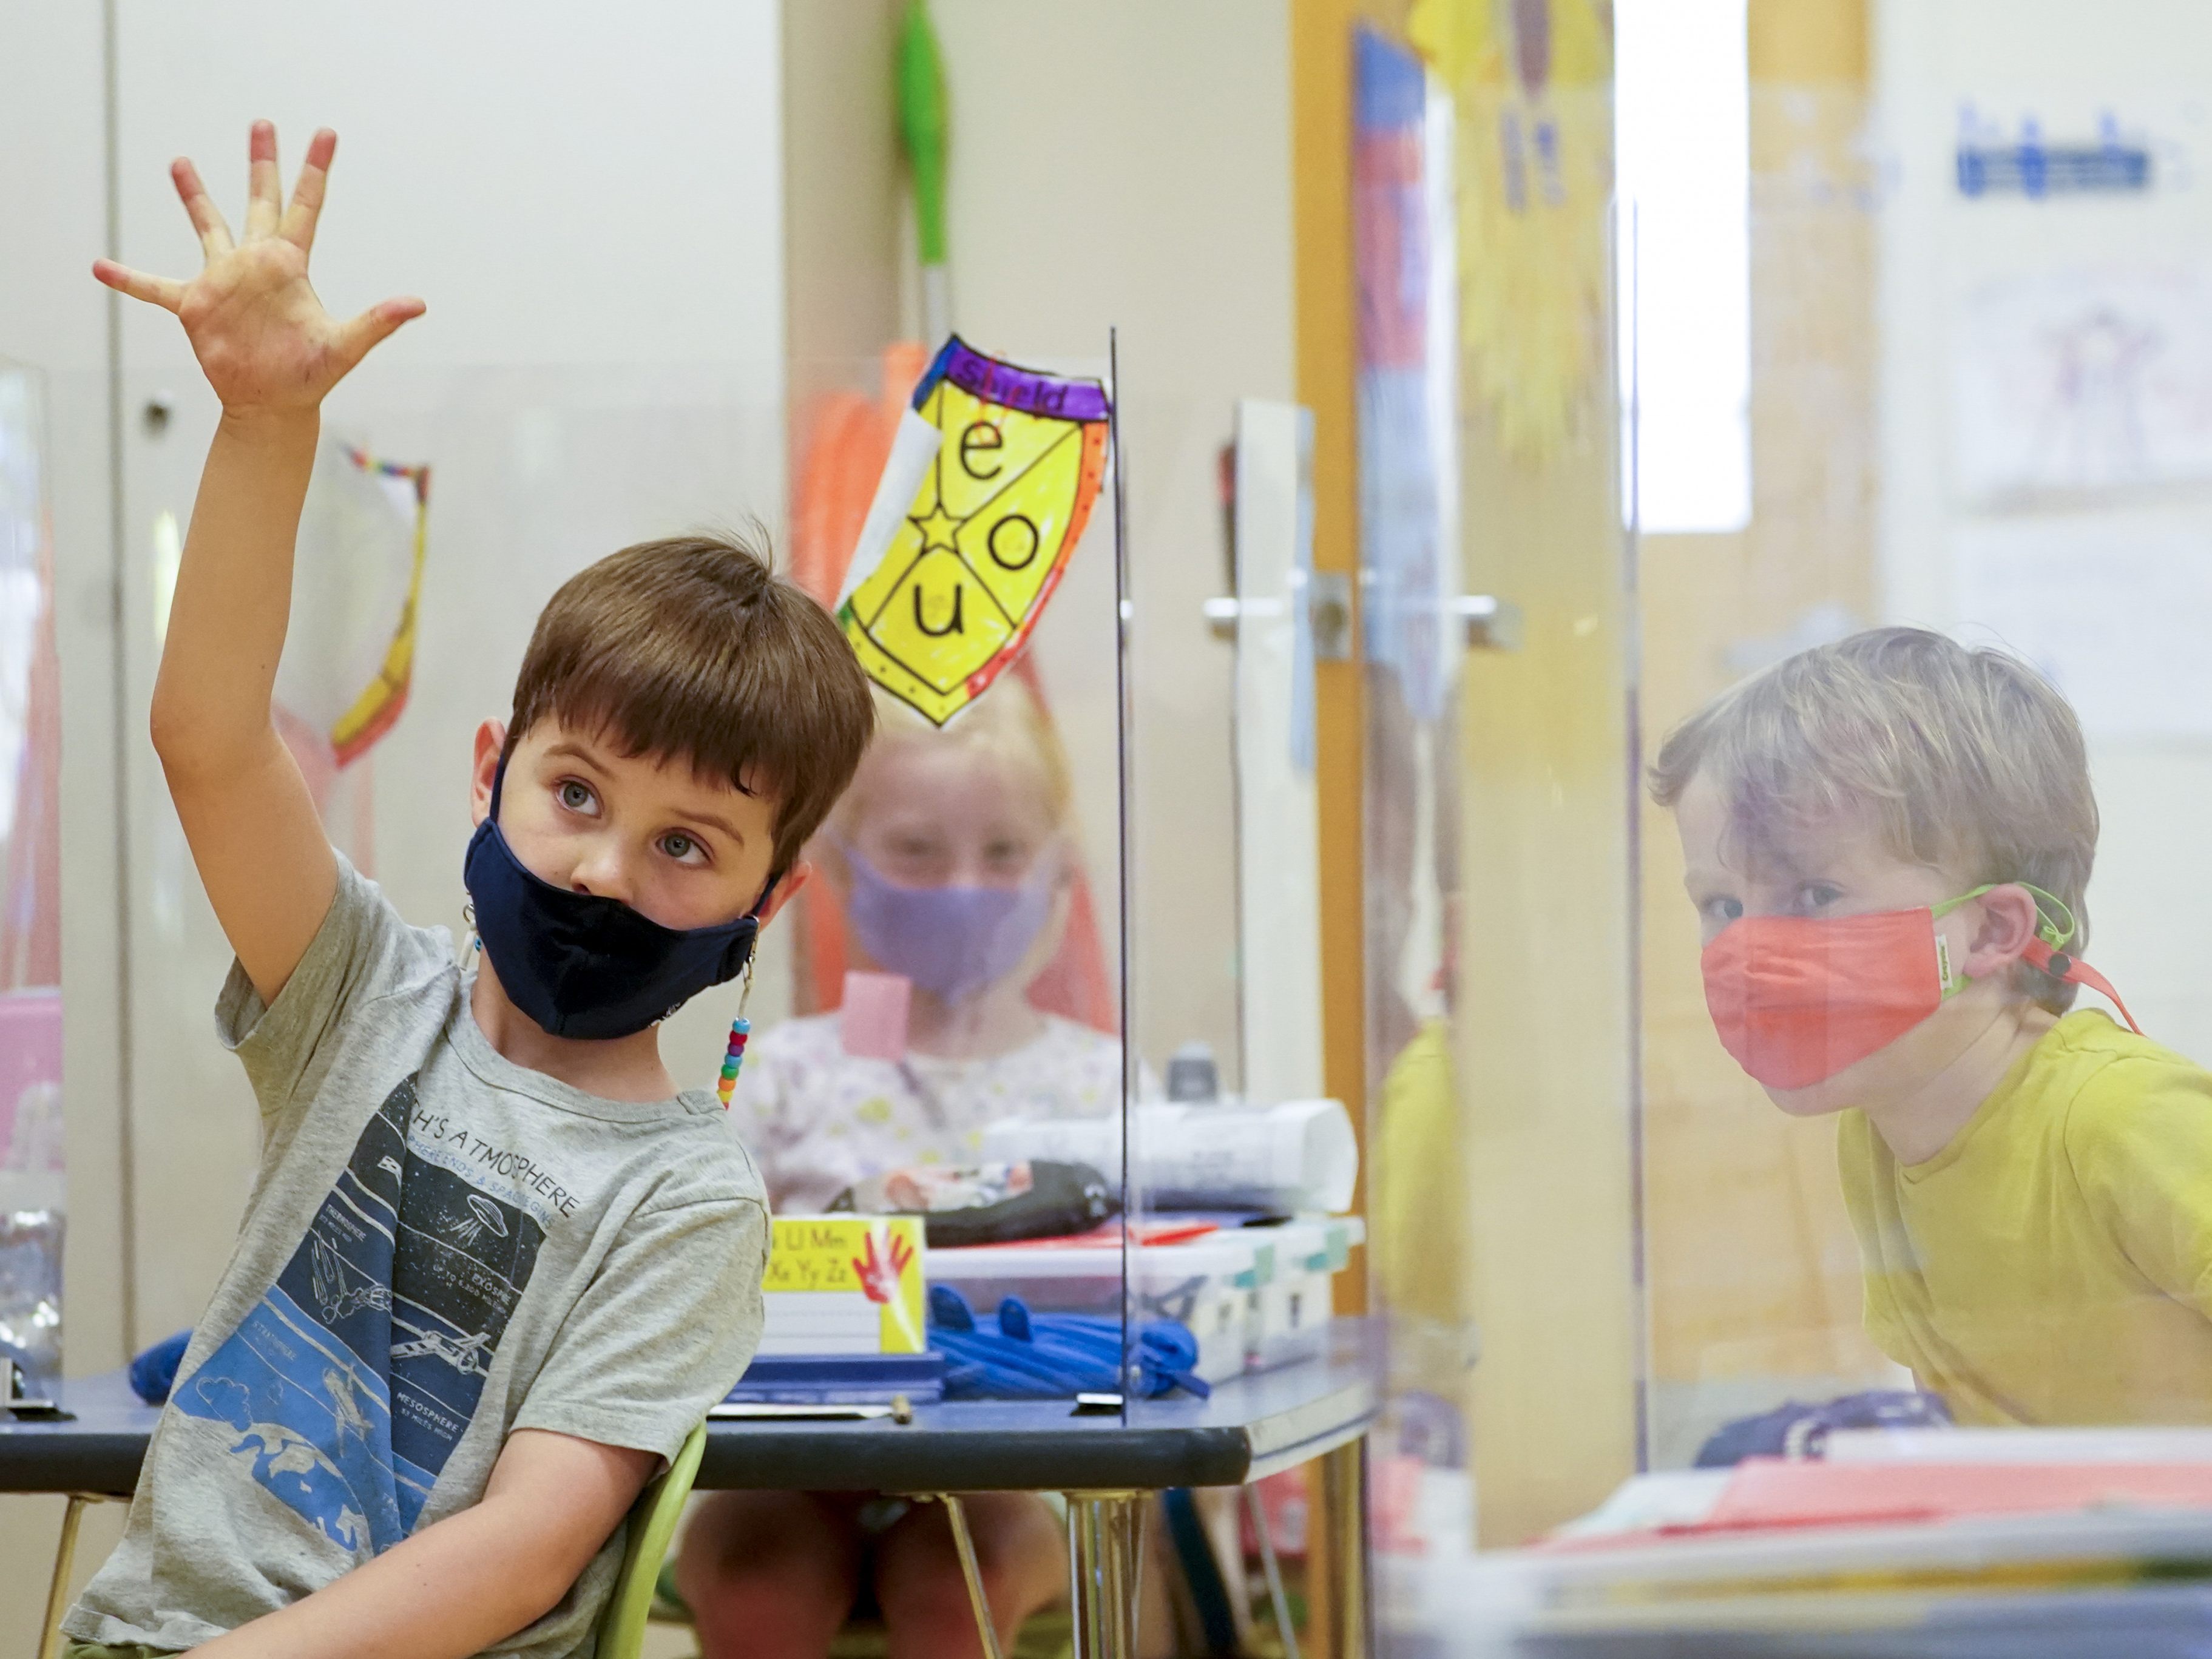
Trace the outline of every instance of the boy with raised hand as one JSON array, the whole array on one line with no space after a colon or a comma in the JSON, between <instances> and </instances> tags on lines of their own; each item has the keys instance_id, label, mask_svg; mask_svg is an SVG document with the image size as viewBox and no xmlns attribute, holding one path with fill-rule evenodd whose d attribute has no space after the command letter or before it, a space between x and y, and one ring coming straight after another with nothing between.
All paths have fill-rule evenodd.
<instances>
[{"instance_id":1,"label":"boy with raised hand","mask_svg":"<svg viewBox=\"0 0 2212 1659\"><path fill-rule=\"evenodd\" d=\"M1653 793L1677 818L1689 896L1701 916L1706 1000L1724 1046L1785 1113L1838 1115L1842 1185L1862 1257L1868 1334L1966 1423L2041 1425L2212 1422L2212 1074L2096 1011L2069 1010L2081 984L2118 1000L2079 955L2099 823L2079 723L2062 696L2020 660L1922 630L1892 627L1799 654L1724 694L1670 734L1653 767Z\"/></svg>"},{"instance_id":2,"label":"boy with raised hand","mask_svg":"<svg viewBox=\"0 0 2212 1659\"><path fill-rule=\"evenodd\" d=\"M483 955L468 973L443 930L413 929L331 848L270 712L288 617L292 552L325 394L377 343L424 307L392 300L343 325L324 313L306 272L335 137L317 133L289 207L280 204L274 130L252 128L250 210L236 243L187 161L173 175L207 258L190 283L97 264L101 282L178 313L222 407L180 567L152 708L153 737L203 882L238 960L216 1006L220 1034L246 1065L262 1111L263 1160L234 1253L195 1333L149 1450L123 1540L66 1620L80 1653L124 1644L216 1656L557 1655L584 1650L621 1558L623 1518L644 1484L742 1372L757 1340L769 1228L762 1185L709 1093L678 1090L659 1054L654 1023L689 997L739 973L761 927L808 874L795 855L857 766L872 719L863 678L831 619L743 549L703 538L628 548L570 580L541 616L520 674L511 722L484 721L474 742L474 833L463 865Z\"/></svg>"}]
</instances>

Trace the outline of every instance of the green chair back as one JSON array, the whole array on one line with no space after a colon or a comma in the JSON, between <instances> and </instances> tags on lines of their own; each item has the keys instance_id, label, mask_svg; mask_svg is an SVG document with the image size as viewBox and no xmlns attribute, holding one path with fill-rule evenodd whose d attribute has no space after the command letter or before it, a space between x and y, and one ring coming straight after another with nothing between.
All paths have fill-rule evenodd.
<instances>
[{"instance_id":1,"label":"green chair back","mask_svg":"<svg viewBox=\"0 0 2212 1659\"><path fill-rule=\"evenodd\" d=\"M706 1442L706 1425L696 1427L667 1470L645 1488L628 1517L628 1540L619 1575L599 1622L596 1650L598 1659L639 1659L658 1578L697 1474Z\"/></svg>"}]
</instances>

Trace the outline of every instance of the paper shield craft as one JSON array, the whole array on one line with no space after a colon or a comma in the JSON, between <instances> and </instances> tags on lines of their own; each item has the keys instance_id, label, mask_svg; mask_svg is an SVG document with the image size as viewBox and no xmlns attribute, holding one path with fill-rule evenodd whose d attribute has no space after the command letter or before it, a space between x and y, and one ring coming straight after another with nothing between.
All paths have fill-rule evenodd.
<instances>
[{"instance_id":1,"label":"paper shield craft","mask_svg":"<svg viewBox=\"0 0 2212 1659\"><path fill-rule=\"evenodd\" d=\"M328 744L335 765L343 768L368 751L396 722L407 701L416 645L417 607L427 543L427 504L429 469L379 460L361 447L332 440L319 453L300 532L289 632L275 692L282 707Z\"/></svg>"},{"instance_id":2,"label":"paper shield craft","mask_svg":"<svg viewBox=\"0 0 2212 1659\"><path fill-rule=\"evenodd\" d=\"M983 356L954 337L938 355L904 416L841 593L838 617L869 676L939 726L988 688L1025 646L1079 538L1105 474L1110 402L1099 381L1045 375Z\"/></svg>"}]
</instances>

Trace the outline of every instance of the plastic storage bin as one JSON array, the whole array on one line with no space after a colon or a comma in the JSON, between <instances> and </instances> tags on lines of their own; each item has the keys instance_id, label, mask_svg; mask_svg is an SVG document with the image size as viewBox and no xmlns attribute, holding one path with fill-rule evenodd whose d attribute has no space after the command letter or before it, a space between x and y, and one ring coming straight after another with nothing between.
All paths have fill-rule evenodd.
<instances>
[{"instance_id":1,"label":"plastic storage bin","mask_svg":"<svg viewBox=\"0 0 2212 1659\"><path fill-rule=\"evenodd\" d=\"M1366 1231L1362 1218L1346 1216L1302 1218L1263 1231L1273 1244L1273 1271L1257 1286L1252 1325L1251 1369L1262 1370L1314 1357L1324 1349L1333 1314L1333 1279L1348 1265L1352 1248L1364 1242Z\"/></svg>"}]
</instances>

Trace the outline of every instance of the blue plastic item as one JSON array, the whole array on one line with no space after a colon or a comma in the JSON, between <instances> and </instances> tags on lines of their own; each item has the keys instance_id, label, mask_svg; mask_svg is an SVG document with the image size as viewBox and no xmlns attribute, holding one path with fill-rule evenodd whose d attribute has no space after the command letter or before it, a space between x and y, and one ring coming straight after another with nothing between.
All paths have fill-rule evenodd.
<instances>
[{"instance_id":1,"label":"blue plastic item","mask_svg":"<svg viewBox=\"0 0 2212 1659\"><path fill-rule=\"evenodd\" d=\"M859 1355L757 1355L726 1399L732 1402L810 1404L887 1404L902 1396L912 1404L933 1403L943 1396L946 1366L941 1353Z\"/></svg>"},{"instance_id":2,"label":"blue plastic item","mask_svg":"<svg viewBox=\"0 0 2212 1659\"><path fill-rule=\"evenodd\" d=\"M1019 1297L1006 1297L997 1310L994 1331L979 1324L973 1310L957 1289L936 1285L929 1291L932 1343L947 1359L945 1393L948 1399L1006 1398L1071 1398L1080 1393L1124 1393L1122 1326L1110 1316L1033 1313ZM1136 1372L1133 1391L1144 1398L1159 1397L1180 1388L1200 1399L1210 1395L1210 1387L1193 1372L1198 1356L1197 1342L1187 1327L1173 1320L1152 1320L1139 1326L1132 1357Z\"/></svg>"},{"instance_id":3,"label":"blue plastic item","mask_svg":"<svg viewBox=\"0 0 2212 1659\"><path fill-rule=\"evenodd\" d=\"M1954 1420L1944 1401L1934 1394L1910 1391L1871 1391L1848 1395L1815 1405L1793 1401L1761 1415L1733 1420L1715 1431L1698 1454L1696 1467L1705 1468L1731 1467L1748 1456L1816 1455L1831 1430L1950 1427Z\"/></svg>"},{"instance_id":4,"label":"blue plastic item","mask_svg":"<svg viewBox=\"0 0 2212 1659\"><path fill-rule=\"evenodd\" d=\"M155 1406L165 1404L192 1333L188 1327L141 1352L130 1363L129 1379L133 1390L144 1403Z\"/></svg>"}]
</instances>

